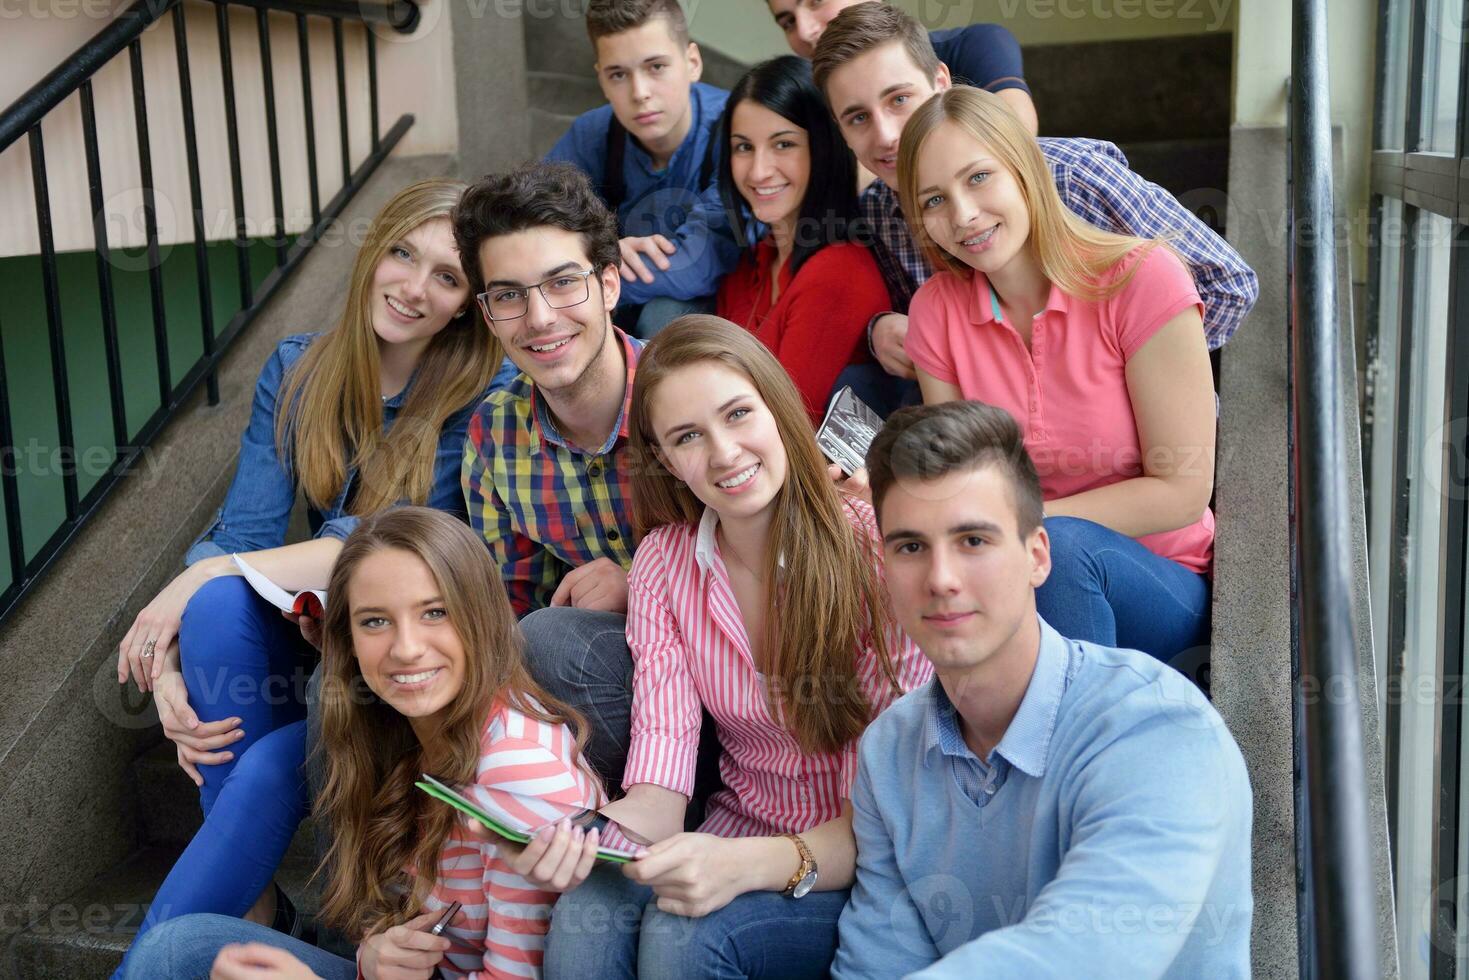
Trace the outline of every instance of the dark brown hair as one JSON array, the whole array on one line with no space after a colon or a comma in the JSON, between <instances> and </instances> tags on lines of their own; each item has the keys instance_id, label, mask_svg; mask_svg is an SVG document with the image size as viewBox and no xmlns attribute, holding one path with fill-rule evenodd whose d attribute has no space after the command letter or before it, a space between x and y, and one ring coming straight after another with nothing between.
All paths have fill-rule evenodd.
<instances>
[{"instance_id":1,"label":"dark brown hair","mask_svg":"<svg viewBox=\"0 0 1469 980\"><path fill-rule=\"evenodd\" d=\"M589 37L594 47L600 38L619 33L639 27L656 17L664 17L673 36L680 45L688 45L689 36L686 18L678 0L591 0L586 13L586 23Z\"/></svg>"},{"instance_id":2,"label":"dark brown hair","mask_svg":"<svg viewBox=\"0 0 1469 980\"><path fill-rule=\"evenodd\" d=\"M666 524L698 525L706 505L659 462L650 409L655 390L671 373L694 364L714 362L748 378L775 421L787 458L786 479L776 498L762 574L770 589L763 647L771 659L766 668L771 715L789 731L804 752L835 752L861 735L873 709L862 689L856 660L861 647L872 644L884 677L897 693L900 689L891 660L888 600L877 570L880 563L876 542L847 518L849 505L829 477L799 390L772 352L750 332L714 315L692 314L678 318L649 342L639 359L631 403L630 447L636 461L630 485L637 536Z\"/></svg>"},{"instance_id":3,"label":"dark brown hair","mask_svg":"<svg viewBox=\"0 0 1469 980\"><path fill-rule=\"evenodd\" d=\"M880 523L882 501L895 482L900 479L937 480L951 473L991 465L998 467L1010 483L1020 537L1027 538L1043 521L1043 497L1037 473L1025 446L1019 425L1007 411L975 401L950 401L901 409L892 414L870 445L866 459L873 503Z\"/></svg>"},{"instance_id":4,"label":"dark brown hair","mask_svg":"<svg viewBox=\"0 0 1469 980\"><path fill-rule=\"evenodd\" d=\"M582 236L589 262L597 273L620 261L616 218L598 196L585 173L570 163L532 162L505 173L487 175L466 190L452 214L454 235L459 255L469 277L472 297L484 291L485 283L479 259L480 247L485 240L534 228L551 226Z\"/></svg>"},{"instance_id":5,"label":"dark brown hair","mask_svg":"<svg viewBox=\"0 0 1469 980\"><path fill-rule=\"evenodd\" d=\"M843 10L827 25L813 52L812 67L815 85L824 93L831 73L864 53L889 42L900 41L912 61L930 81L936 78L941 64L932 46L928 33L916 19L902 10L882 2L864 2Z\"/></svg>"}]
</instances>

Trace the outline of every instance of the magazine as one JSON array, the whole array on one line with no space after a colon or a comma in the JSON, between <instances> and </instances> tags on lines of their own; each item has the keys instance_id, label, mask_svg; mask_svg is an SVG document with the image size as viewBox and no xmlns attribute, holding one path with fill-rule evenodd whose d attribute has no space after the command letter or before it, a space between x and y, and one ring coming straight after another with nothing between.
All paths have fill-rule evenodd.
<instances>
[{"instance_id":1,"label":"magazine","mask_svg":"<svg viewBox=\"0 0 1469 980\"><path fill-rule=\"evenodd\" d=\"M280 587L250 565L237 553L231 557L245 579L260 596L281 610L298 615L306 615L318 620L323 618L327 594L325 590L308 590L298 593L292 593Z\"/></svg>"},{"instance_id":2,"label":"magazine","mask_svg":"<svg viewBox=\"0 0 1469 980\"><path fill-rule=\"evenodd\" d=\"M414 784L417 788L471 816L491 831L513 842L524 844L542 830L565 819L586 831L599 830L598 859L624 864L638 857L651 842L609 819L598 811L557 803L543 799L477 785L465 787L462 792L424 773L421 780Z\"/></svg>"},{"instance_id":3,"label":"magazine","mask_svg":"<svg viewBox=\"0 0 1469 980\"><path fill-rule=\"evenodd\" d=\"M832 400L817 434L818 445L830 461L840 466L847 475L853 475L864 466L867 450L884 423L878 415L855 395L849 386L844 386Z\"/></svg>"}]
</instances>

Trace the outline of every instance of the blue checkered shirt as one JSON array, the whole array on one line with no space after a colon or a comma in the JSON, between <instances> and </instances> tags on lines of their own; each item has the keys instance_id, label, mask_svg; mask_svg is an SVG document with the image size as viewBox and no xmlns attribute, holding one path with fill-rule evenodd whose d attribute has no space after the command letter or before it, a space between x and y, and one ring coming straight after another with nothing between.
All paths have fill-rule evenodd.
<instances>
[{"instance_id":1,"label":"blue checkered shirt","mask_svg":"<svg viewBox=\"0 0 1469 980\"><path fill-rule=\"evenodd\" d=\"M1220 348L1234 333L1255 302L1259 289L1256 275L1233 248L1179 202L1172 194L1131 171L1123 152L1111 142L1090 139L1044 138L1038 139L1063 202L1077 215L1105 230L1151 239L1164 237L1188 265L1205 307L1203 325L1209 349ZM908 229L897 194L878 179L863 192L860 201L862 215L875 231L873 250L897 312L906 313L913 294L933 274Z\"/></svg>"}]
</instances>

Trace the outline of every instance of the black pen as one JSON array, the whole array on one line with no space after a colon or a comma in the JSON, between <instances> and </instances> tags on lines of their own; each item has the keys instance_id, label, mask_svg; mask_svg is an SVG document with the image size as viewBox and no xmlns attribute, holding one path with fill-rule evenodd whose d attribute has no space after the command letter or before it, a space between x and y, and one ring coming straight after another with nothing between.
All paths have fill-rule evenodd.
<instances>
[{"instance_id":1,"label":"black pen","mask_svg":"<svg viewBox=\"0 0 1469 980\"><path fill-rule=\"evenodd\" d=\"M455 901L449 907L445 913L431 929L430 934L434 936L440 936L447 927L453 917L463 907L461 902Z\"/></svg>"}]
</instances>

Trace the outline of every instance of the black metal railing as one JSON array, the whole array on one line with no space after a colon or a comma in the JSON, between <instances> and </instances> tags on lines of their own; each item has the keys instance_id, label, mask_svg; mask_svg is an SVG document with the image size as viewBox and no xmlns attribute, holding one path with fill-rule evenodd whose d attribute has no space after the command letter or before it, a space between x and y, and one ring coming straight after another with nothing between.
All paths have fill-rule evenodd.
<instances>
[{"instance_id":1,"label":"black metal railing","mask_svg":"<svg viewBox=\"0 0 1469 980\"><path fill-rule=\"evenodd\" d=\"M1373 850L1368 817L1368 790L1358 690L1358 659L1346 435L1341 412L1344 397L1337 296L1326 0L1294 0L1289 120L1290 298L1292 553L1297 792L1296 827L1301 977L1364 980L1381 977Z\"/></svg>"},{"instance_id":2,"label":"black metal railing","mask_svg":"<svg viewBox=\"0 0 1469 980\"><path fill-rule=\"evenodd\" d=\"M3 492L11 581L0 595L0 621L5 618L73 538L186 399L203 383L211 405L218 402L217 366L223 353L291 274L308 251L412 125L414 116L402 115L384 134L379 130L375 27L410 33L419 21L418 5L412 0L196 0L215 4L229 164L241 308L218 330L210 281L193 90L183 0L139 0L0 114L0 153L24 137L28 142L40 252L41 284L49 342L65 517L28 560L23 527L11 396L0 342L0 488ZM112 466L85 494L79 493L75 432L44 138L46 115L76 92L80 98L114 454ZM128 425L101 157L98 146L92 77L126 48L129 56L160 407L133 432ZM202 356L183 370L170 363L168 323L159 239L141 39L145 29L171 15L182 111L179 120L187 159ZM264 156L248 162L269 167L272 211L269 224L274 266L258 285L252 280L231 45L229 12L231 6L254 9L259 39L267 136ZM270 36L272 14L294 17L300 48L300 71L305 111L303 128L312 224L292 241L287 233L282 186L282 141L277 122ZM316 123L312 106L308 27L312 18L329 20L332 30L343 185L325 205L321 203L315 151ZM354 170L350 155L346 61L346 23L363 25L371 116L370 149Z\"/></svg>"}]
</instances>

